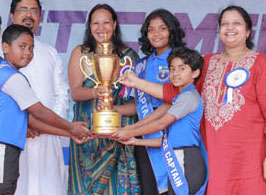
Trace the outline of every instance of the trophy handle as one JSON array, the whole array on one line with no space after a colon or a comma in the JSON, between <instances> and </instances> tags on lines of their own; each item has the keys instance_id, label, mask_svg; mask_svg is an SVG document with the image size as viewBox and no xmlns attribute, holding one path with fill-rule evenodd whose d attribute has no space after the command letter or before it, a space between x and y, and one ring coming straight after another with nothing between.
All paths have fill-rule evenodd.
<instances>
[{"instance_id":1,"label":"trophy handle","mask_svg":"<svg viewBox=\"0 0 266 195\"><path fill-rule=\"evenodd\" d=\"M126 56L123 58L124 62L125 63L120 63L120 67L121 65L122 67L126 65L127 59L129 62L130 66L129 71L131 71L133 66L133 64L131 58L128 56ZM125 77L123 76L119 78L113 83L113 84L116 90L118 88L117 83L123 79Z\"/></svg>"},{"instance_id":2,"label":"trophy handle","mask_svg":"<svg viewBox=\"0 0 266 195\"><path fill-rule=\"evenodd\" d=\"M98 82L89 75L85 72L87 71L84 71L82 64L82 61L85 60L86 65L89 66L93 66L93 63L89 61L91 60L88 59L88 56L83 55L80 59L80 69L83 74L86 78L88 78L93 81L96 85L95 88L97 88L99 84L99 82Z\"/></svg>"}]
</instances>

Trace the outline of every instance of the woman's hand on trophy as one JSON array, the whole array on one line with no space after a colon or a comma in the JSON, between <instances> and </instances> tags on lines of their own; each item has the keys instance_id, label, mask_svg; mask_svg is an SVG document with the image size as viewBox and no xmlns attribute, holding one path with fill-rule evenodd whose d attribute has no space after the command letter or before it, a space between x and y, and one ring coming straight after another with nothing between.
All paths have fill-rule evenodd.
<instances>
[{"instance_id":1,"label":"woman's hand on trophy","mask_svg":"<svg viewBox=\"0 0 266 195\"><path fill-rule=\"evenodd\" d=\"M109 87L99 86L97 88L93 88L94 92L93 90L93 94L94 98L103 98L104 96L108 96L110 94L110 90L107 88Z\"/></svg>"},{"instance_id":2,"label":"woman's hand on trophy","mask_svg":"<svg viewBox=\"0 0 266 195\"><path fill-rule=\"evenodd\" d=\"M135 73L133 71L129 70L124 73L126 74L124 74L119 82L124 85L128 87L136 88L137 84L137 83L139 80L139 79Z\"/></svg>"},{"instance_id":3,"label":"woman's hand on trophy","mask_svg":"<svg viewBox=\"0 0 266 195\"><path fill-rule=\"evenodd\" d=\"M104 107L106 103L104 102L102 98L99 98L98 101L96 109L98 111L103 110Z\"/></svg>"},{"instance_id":4,"label":"woman's hand on trophy","mask_svg":"<svg viewBox=\"0 0 266 195\"><path fill-rule=\"evenodd\" d=\"M108 102L105 101L103 97L100 97L98 100L97 106L96 109L97 111L104 110L106 108L110 109L110 107L113 103L113 98L109 97L108 100L109 98Z\"/></svg>"}]
</instances>

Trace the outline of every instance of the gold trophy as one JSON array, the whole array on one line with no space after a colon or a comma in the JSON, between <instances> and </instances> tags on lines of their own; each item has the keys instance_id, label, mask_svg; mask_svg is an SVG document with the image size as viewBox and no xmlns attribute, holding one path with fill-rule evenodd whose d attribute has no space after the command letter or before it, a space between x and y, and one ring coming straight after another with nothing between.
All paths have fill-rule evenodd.
<instances>
[{"instance_id":1,"label":"gold trophy","mask_svg":"<svg viewBox=\"0 0 266 195\"><path fill-rule=\"evenodd\" d=\"M80 68L85 77L91 79L96 85L96 89L99 85L104 86L108 88L108 91L110 91L112 85L117 88L117 84L120 79L118 79L119 72L121 66L125 66L127 59L130 65L130 69L132 69L132 59L128 56L124 57L124 63L120 64L120 59L117 55L112 53L111 49L111 45L106 41L107 33L104 36L104 43L101 44L102 51L98 54L93 55L90 57L84 54L80 59ZM92 130L93 134L96 134L104 136L109 135L115 130L121 126L121 118L120 113L116 112L112 109L112 102L111 104L112 92L106 92L103 97L103 100L105 104L103 109L99 111L95 111L92 116ZM95 79L90 76L93 71ZM92 68L92 72L87 70L91 70Z\"/></svg>"}]
</instances>

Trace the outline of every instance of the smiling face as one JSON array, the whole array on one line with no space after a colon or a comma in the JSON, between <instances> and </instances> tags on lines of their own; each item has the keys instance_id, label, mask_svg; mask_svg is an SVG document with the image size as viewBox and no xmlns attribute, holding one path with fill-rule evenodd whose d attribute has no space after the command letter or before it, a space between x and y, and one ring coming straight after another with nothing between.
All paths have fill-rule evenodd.
<instances>
[{"instance_id":1,"label":"smiling face","mask_svg":"<svg viewBox=\"0 0 266 195\"><path fill-rule=\"evenodd\" d=\"M221 22L219 32L220 38L224 44L226 48L230 48L245 47L246 45L246 41L251 31L247 29L245 21L238 11L235 10L225 11L221 19Z\"/></svg>"},{"instance_id":2,"label":"smiling face","mask_svg":"<svg viewBox=\"0 0 266 195\"><path fill-rule=\"evenodd\" d=\"M170 69L170 79L173 84L175 87L179 87L180 92L181 91L188 86L193 84L194 83L194 79L198 77L200 73L199 69L192 71L191 67L188 65L183 63L185 62L181 59L182 58L177 57L171 60L170 66L169 71Z\"/></svg>"},{"instance_id":3,"label":"smiling face","mask_svg":"<svg viewBox=\"0 0 266 195\"><path fill-rule=\"evenodd\" d=\"M151 45L156 49L157 55L160 55L166 51L170 48L169 41L169 35L170 35L168 27L165 23L160 17L157 17L153 19L149 23L147 36L149 40Z\"/></svg>"},{"instance_id":4,"label":"smiling face","mask_svg":"<svg viewBox=\"0 0 266 195\"><path fill-rule=\"evenodd\" d=\"M107 42L111 43L112 36L115 30L116 26L116 22L114 21L113 21L111 13L108 10L104 9L98 9L92 14L90 26L91 32L93 36L97 43L97 44L105 42L104 41L104 33L107 33Z\"/></svg>"},{"instance_id":5,"label":"smiling face","mask_svg":"<svg viewBox=\"0 0 266 195\"><path fill-rule=\"evenodd\" d=\"M40 11L41 11L36 0L23 0L18 3L17 4L14 13L12 13L10 14L11 20L13 24L19 24L27 27L31 29L33 33L38 28L40 21Z\"/></svg>"},{"instance_id":6,"label":"smiling face","mask_svg":"<svg viewBox=\"0 0 266 195\"><path fill-rule=\"evenodd\" d=\"M13 40L11 44L9 45L5 42L2 43L2 46L5 59L8 63L17 69L23 68L24 67L29 64L33 57L33 49L34 45L32 36L28 35L30 34L22 33L17 39Z\"/></svg>"}]
</instances>

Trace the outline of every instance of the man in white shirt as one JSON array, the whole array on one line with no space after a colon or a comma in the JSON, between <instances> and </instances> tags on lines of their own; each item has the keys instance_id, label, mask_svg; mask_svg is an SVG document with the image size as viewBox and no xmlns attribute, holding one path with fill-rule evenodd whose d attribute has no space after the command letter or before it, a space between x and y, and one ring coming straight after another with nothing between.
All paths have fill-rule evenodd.
<instances>
[{"instance_id":1,"label":"man in white shirt","mask_svg":"<svg viewBox=\"0 0 266 195\"><path fill-rule=\"evenodd\" d=\"M67 184L64 169L64 164L61 141L59 136L41 134L40 136L33 138L35 139L28 138L26 142L25 148L20 157L20 175L16 192L16 195L66 195ZM68 86L65 79L63 66L56 50L50 46L42 42L38 41L35 36L34 45L34 58L28 66L19 70L27 77L31 86L41 103L55 112L62 117L66 119L69 102L68 95ZM39 0L12 0L11 5L10 14L11 20L13 24L20 24L29 27L34 32L38 28L41 15L41 5ZM34 134L34 130L30 132Z\"/></svg>"}]
</instances>

